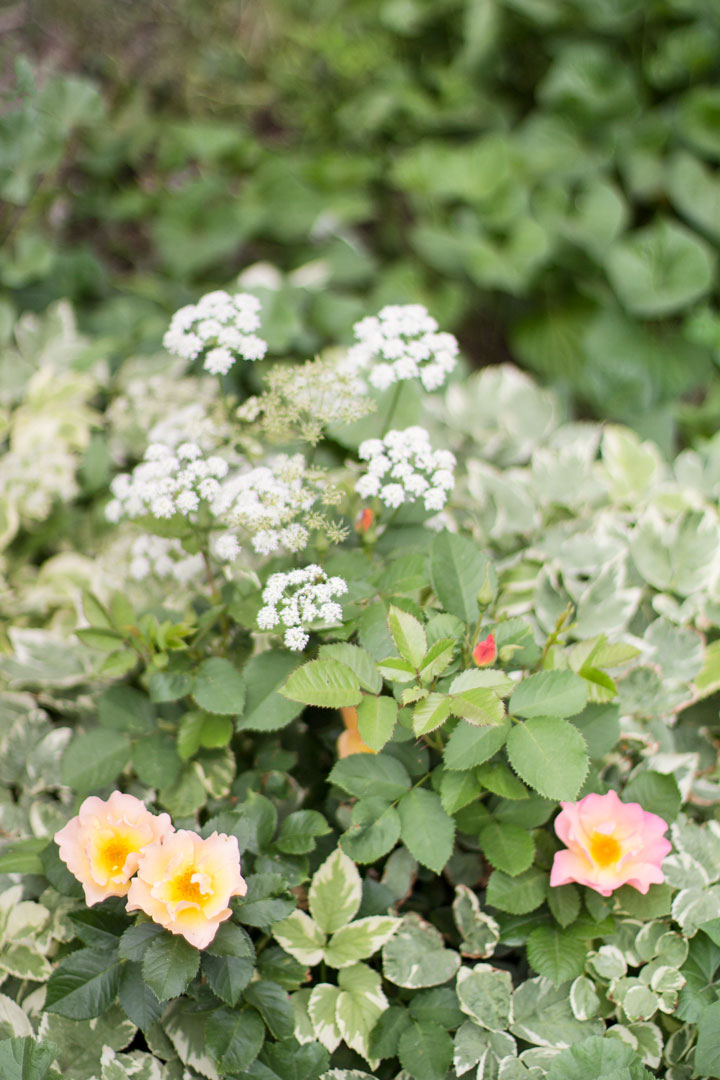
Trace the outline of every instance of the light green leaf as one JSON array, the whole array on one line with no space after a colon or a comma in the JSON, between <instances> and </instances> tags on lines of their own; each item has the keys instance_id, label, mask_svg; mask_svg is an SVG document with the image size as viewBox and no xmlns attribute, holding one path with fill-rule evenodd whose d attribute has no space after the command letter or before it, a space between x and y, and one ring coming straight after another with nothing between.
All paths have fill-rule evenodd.
<instances>
[{"instance_id":1,"label":"light green leaf","mask_svg":"<svg viewBox=\"0 0 720 1080\"><path fill-rule=\"evenodd\" d=\"M316 1037L332 1054L341 1042L342 1036L336 1020L337 1003L341 992L339 987L323 983L314 987L308 1001L308 1013Z\"/></svg>"},{"instance_id":2,"label":"light green leaf","mask_svg":"<svg viewBox=\"0 0 720 1080\"><path fill-rule=\"evenodd\" d=\"M341 992L338 998L336 1013L337 1024L344 1040L349 1046L366 1059L373 1068L375 1064L369 1053L369 1040L370 1034L377 1021L389 1004L381 988L381 979L378 973L361 963L340 971L338 980Z\"/></svg>"},{"instance_id":3,"label":"light green leaf","mask_svg":"<svg viewBox=\"0 0 720 1080\"><path fill-rule=\"evenodd\" d=\"M457 952L445 948L443 937L435 928L413 913L403 917L402 924L383 948L383 971L385 978L396 985L411 989L441 985L454 977L460 965L460 957Z\"/></svg>"},{"instance_id":4,"label":"light green leaf","mask_svg":"<svg viewBox=\"0 0 720 1080\"><path fill-rule=\"evenodd\" d=\"M587 687L583 679L572 671L543 671L525 678L518 684L509 701L509 711L512 715L526 718L541 717L565 717L575 715L583 710L587 699Z\"/></svg>"},{"instance_id":5,"label":"light green leaf","mask_svg":"<svg viewBox=\"0 0 720 1080\"><path fill-rule=\"evenodd\" d=\"M535 848L531 834L519 826L507 823L493 822L481 830L479 840L483 853L492 866L513 877L529 868L533 861Z\"/></svg>"},{"instance_id":6,"label":"light green leaf","mask_svg":"<svg viewBox=\"0 0 720 1080\"><path fill-rule=\"evenodd\" d=\"M480 687L466 689L452 695L452 714L477 726L494 725L502 724L505 714L505 709L502 701L493 690Z\"/></svg>"},{"instance_id":7,"label":"light green leaf","mask_svg":"<svg viewBox=\"0 0 720 1080\"><path fill-rule=\"evenodd\" d=\"M370 957L388 941L400 926L401 920L397 917L377 915L358 920L339 929L332 937L325 950L325 959L327 964L335 968L344 968Z\"/></svg>"},{"instance_id":8,"label":"light green leaf","mask_svg":"<svg viewBox=\"0 0 720 1080\"><path fill-rule=\"evenodd\" d=\"M416 618L399 608L391 606L388 615L388 625L392 638L401 657L412 666L415 671L419 669L427 651L427 641L423 626Z\"/></svg>"},{"instance_id":9,"label":"light green leaf","mask_svg":"<svg viewBox=\"0 0 720 1080\"><path fill-rule=\"evenodd\" d=\"M420 669L420 677L423 683L428 684L442 674L452 661L457 644L454 638L442 638L431 645L423 660Z\"/></svg>"},{"instance_id":10,"label":"light green leaf","mask_svg":"<svg viewBox=\"0 0 720 1080\"><path fill-rule=\"evenodd\" d=\"M451 713L453 701L447 695L439 693L431 693L418 703L413 711L413 731L417 737L430 733L441 725Z\"/></svg>"},{"instance_id":11,"label":"light green leaf","mask_svg":"<svg viewBox=\"0 0 720 1080\"><path fill-rule=\"evenodd\" d=\"M514 727L507 739L507 754L512 766L522 779L546 798L565 800L575 799L585 779L589 766L589 758L585 740L575 726L565 720L551 716L542 717L538 716Z\"/></svg>"},{"instance_id":12,"label":"light green leaf","mask_svg":"<svg viewBox=\"0 0 720 1080\"><path fill-rule=\"evenodd\" d=\"M273 925L272 932L275 939L283 949L301 963L310 966L318 965L324 957L324 952L326 941L326 936L314 920L301 910L296 909L285 919Z\"/></svg>"},{"instance_id":13,"label":"light green leaf","mask_svg":"<svg viewBox=\"0 0 720 1080\"><path fill-rule=\"evenodd\" d=\"M319 928L327 934L332 934L351 921L357 912L360 905L362 886L360 876L353 861L338 847L325 861L314 874L308 895L308 902L311 914Z\"/></svg>"},{"instance_id":14,"label":"light green leaf","mask_svg":"<svg viewBox=\"0 0 720 1080\"><path fill-rule=\"evenodd\" d=\"M392 736L398 712L397 702L393 698L386 696L371 696L365 695L357 708L358 726L358 731L364 743L376 752L381 750Z\"/></svg>"},{"instance_id":15,"label":"light green leaf","mask_svg":"<svg viewBox=\"0 0 720 1080\"><path fill-rule=\"evenodd\" d=\"M452 854L455 830L454 820L444 811L439 795L421 788L415 788L403 795L398 804L398 811L400 816L402 840L412 855L423 865L439 874Z\"/></svg>"},{"instance_id":16,"label":"light green leaf","mask_svg":"<svg viewBox=\"0 0 720 1080\"><path fill-rule=\"evenodd\" d=\"M337 660L354 671L358 678L362 689L369 694L380 694L382 687L382 678L378 672L376 662L366 649L343 642L324 645L319 649L319 658Z\"/></svg>"},{"instance_id":17,"label":"light green leaf","mask_svg":"<svg viewBox=\"0 0 720 1080\"><path fill-rule=\"evenodd\" d=\"M457 993L461 1010L481 1026L492 1031L504 1031L511 1017L512 980L509 972L496 969L487 964L479 963L474 968L460 967L457 978Z\"/></svg>"},{"instance_id":18,"label":"light green leaf","mask_svg":"<svg viewBox=\"0 0 720 1080\"><path fill-rule=\"evenodd\" d=\"M606 260L606 268L612 284L623 306L633 314L649 318L665 316L682 309L705 294L713 283L714 261L708 246L692 231L669 220L659 219L653 223L619 240L609 248Z\"/></svg>"},{"instance_id":19,"label":"light green leaf","mask_svg":"<svg viewBox=\"0 0 720 1080\"><path fill-rule=\"evenodd\" d=\"M245 700L245 685L242 675L229 660L219 657L210 657L201 663L195 673L192 691L192 697L199 706L207 712L229 716L240 715L243 711Z\"/></svg>"},{"instance_id":20,"label":"light green leaf","mask_svg":"<svg viewBox=\"0 0 720 1080\"><path fill-rule=\"evenodd\" d=\"M142 963L143 977L161 1003L182 994L198 970L200 959L200 952L188 943L182 936L165 933L150 944L144 953Z\"/></svg>"},{"instance_id":21,"label":"light green leaf","mask_svg":"<svg viewBox=\"0 0 720 1080\"><path fill-rule=\"evenodd\" d=\"M312 660L293 672L279 692L285 697L307 705L328 708L336 708L359 705L362 698L358 677L350 668L336 660Z\"/></svg>"},{"instance_id":22,"label":"light green leaf","mask_svg":"<svg viewBox=\"0 0 720 1080\"><path fill-rule=\"evenodd\" d=\"M0 1040L0 1074L4 1080L43 1080L48 1074L50 1067L55 1059L57 1047L52 1042L38 1041L31 1035Z\"/></svg>"}]
</instances>

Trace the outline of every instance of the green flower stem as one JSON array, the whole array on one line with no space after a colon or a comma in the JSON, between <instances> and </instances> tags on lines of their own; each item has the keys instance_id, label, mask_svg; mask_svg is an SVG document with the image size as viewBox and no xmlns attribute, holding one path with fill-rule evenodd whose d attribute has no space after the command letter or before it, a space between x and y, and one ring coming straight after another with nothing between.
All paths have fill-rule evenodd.
<instances>
[{"instance_id":1,"label":"green flower stem","mask_svg":"<svg viewBox=\"0 0 720 1080\"><path fill-rule=\"evenodd\" d=\"M391 423L399 401L402 388L402 381L398 381L395 385L389 408L381 433L380 438L384 437L390 429Z\"/></svg>"}]
</instances>

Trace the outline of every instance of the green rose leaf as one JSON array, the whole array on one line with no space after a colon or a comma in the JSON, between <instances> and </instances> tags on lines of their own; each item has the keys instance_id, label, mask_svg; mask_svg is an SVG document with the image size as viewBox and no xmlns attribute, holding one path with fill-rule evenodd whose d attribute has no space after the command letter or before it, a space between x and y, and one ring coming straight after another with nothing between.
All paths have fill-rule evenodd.
<instances>
[{"instance_id":1,"label":"green rose leaf","mask_svg":"<svg viewBox=\"0 0 720 1080\"><path fill-rule=\"evenodd\" d=\"M479 841L484 854L491 865L513 877L529 868L533 861L535 846L531 835L524 829L519 826L507 823L492 822L481 831Z\"/></svg>"},{"instance_id":2,"label":"green rose leaf","mask_svg":"<svg viewBox=\"0 0 720 1080\"><path fill-rule=\"evenodd\" d=\"M411 788L411 781L407 771L400 761L386 754L374 756L366 754L356 754L338 761L329 774L329 780L348 794L358 798L373 796L393 801L405 794Z\"/></svg>"},{"instance_id":3,"label":"green rose leaf","mask_svg":"<svg viewBox=\"0 0 720 1080\"><path fill-rule=\"evenodd\" d=\"M400 816L402 840L412 855L423 865L439 874L451 856L453 848L455 831L455 821L444 810L439 795L417 787L403 795L398 804L398 811Z\"/></svg>"},{"instance_id":4,"label":"green rose leaf","mask_svg":"<svg viewBox=\"0 0 720 1080\"><path fill-rule=\"evenodd\" d=\"M444 1080L453 1061L453 1040L446 1030L438 1024L428 1020L421 1022L414 1022L400 1036L398 1044L398 1056L402 1067L416 1080Z\"/></svg>"},{"instance_id":5,"label":"green rose leaf","mask_svg":"<svg viewBox=\"0 0 720 1080\"><path fill-rule=\"evenodd\" d=\"M192 696L198 706L208 712L228 716L237 716L243 712L245 700L245 685L242 675L229 660L219 657L210 657L202 662L195 673L192 690Z\"/></svg>"},{"instance_id":6,"label":"green rose leaf","mask_svg":"<svg viewBox=\"0 0 720 1080\"><path fill-rule=\"evenodd\" d=\"M566 717L575 715L583 710L587 699L587 684L580 676L571 671L543 671L522 680L512 694L509 704L509 711L512 715L526 718L541 717Z\"/></svg>"},{"instance_id":7,"label":"green rose leaf","mask_svg":"<svg viewBox=\"0 0 720 1080\"><path fill-rule=\"evenodd\" d=\"M292 672L285 684L279 691L284 697L303 704L326 708L336 708L359 705L362 699L359 680L356 674L344 664L334 659L318 660L311 661Z\"/></svg>"},{"instance_id":8,"label":"green rose leaf","mask_svg":"<svg viewBox=\"0 0 720 1080\"><path fill-rule=\"evenodd\" d=\"M386 696L373 696L365 695L357 708L358 730L363 742L374 751L380 751L392 737L398 713L398 704L393 698Z\"/></svg>"},{"instance_id":9,"label":"green rose leaf","mask_svg":"<svg viewBox=\"0 0 720 1080\"><path fill-rule=\"evenodd\" d=\"M60 962L48 981L45 1005L46 1010L74 1020L90 1019L101 1015L112 1003L117 993L121 969L116 953L92 948L77 950Z\"/></svg>"},{"instance_id":10,"label":"green rose leaf","mask_svg":"<svg viewBox=\"0 0 720 1080\"><path fill-rule=\"evenodd\" d=\"M350 826L340 838L340 844L344 852L357 863L365 864L374 862L390 851L400 838L401 830L400 817L397 810L385 799L370 797L359 800L353 807Z\"/></svg>"},{"instance_id":11,"label":"green rose leaf","mask_svg":"<svg viewBox=\"0 0 720 1080\"><path fill-rule=\"evenodd\" d=\"M573 979L582 974L587 956L587 947L585 942L572 933L553 926L541 926L532 931L528 937L527 948L528 961L535 971L557 985Z\"/></svg>"},{"instance_id":12,"label":"green rose leaf","mask_svg":"<svg viewBox=\"0 0 720 1080\"><path fill-rule=\"evenodd\" d=\"M430 554L430 575L433 589L446 611L456 616L468 624L474 624L479 616L478 593L489 587L490 601L494 592L493 571L487 558L472 541L463 536L443 531L433 541Z\"/></svg>"},{"instance_id":13,"label":"green rose leaf","mask_svg":"<svg viewBox=\"0 0 720 1080\"><path fill-rule=\"evenodd\" d=\"M548 875L537 867L532 867L526 871L514 877L510 877L502 871L496 869L492 874L487 885L486 900L489 905L512 914L527 914L540 906L546 898Z\"/></svg>"},{"instance_id":14,"label":"green rose leaf","mask_svg":"<svg viewBox=\"0 0 720 1080\"><path fill-rule=\"evenodd\" d=\"M507 738L507 752L510 763L522 779L546 798L562 800L575 800L589 769L589 756L584 738L574 725L558 717L541 716L516 725Z\"/></svg>"},{"instance_id":15,"label":"green rose leaf","mask_svg":"<svg viewBox=\"0 0 720 1080\"><path fill-rule=\"evenodd\" d=\"M419 669L427 652L427 642L424 628L418 619L399 608L391 606L388 615L388 626L395 645L401 657L415 670Z\"/></svg>"},{"instance_id":16,"label":"green rose leaf","mask_svg":"<svg viewBox=\"0 0 720 1080\"><path fill-rule=\"evenodd\" d=\"M182 994L197 971L200 963L200 952L188 943L182 936L165 933L149 945L144 954L142 962L143 977L161 1003Z\"/></svg>"}]
</instances>

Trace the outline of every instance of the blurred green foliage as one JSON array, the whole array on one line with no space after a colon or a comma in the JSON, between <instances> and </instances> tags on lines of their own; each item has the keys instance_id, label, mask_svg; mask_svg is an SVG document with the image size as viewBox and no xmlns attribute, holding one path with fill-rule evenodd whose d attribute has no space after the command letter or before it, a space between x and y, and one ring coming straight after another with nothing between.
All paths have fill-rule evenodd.
<instances>
[{"instance_id":1,"label":"blurred green foliage","mask_svg":"<svg viewBox=\"0 0 720 1080\"><path fill-rule=\"evenodd\" d=\"M578 412L627 421L666 447L714 432L720 415L717 248L720 241L720 9L713 0L319 0L311 10L300 0L225 0L217 4L134 2L91 10L78 0L30 1L3 36L2 58L25 51L5 89L0 126L0 195L4 201L0 279L17 310L38 309L63 296L79 307L82 327L100 336L117 355L156 348L172 309L260 260L279 268L270 338L275 351L306 353L348 332L354 320L382 303L419 300L460 336L471 361L481 366L511 357L569 395ZM1 307L0 332L12 309Z\"/></svg>"}]
</instances>

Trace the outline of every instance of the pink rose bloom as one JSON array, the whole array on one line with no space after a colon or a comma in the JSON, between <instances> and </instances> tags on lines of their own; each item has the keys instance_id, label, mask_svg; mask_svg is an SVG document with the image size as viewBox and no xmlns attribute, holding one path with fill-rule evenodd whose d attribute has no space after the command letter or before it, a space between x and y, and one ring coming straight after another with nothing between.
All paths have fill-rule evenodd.
<instances>
[{"instance_id":1,"label":"pink rose bloom","mask_svg":"<svg viewBox=\"0 0 720 1080\"><path fill-rule=\"evenodd\" d=\"M173 828L169 814L154 815L149 812L142 801L131 795L115 790L106 801L92 795L84 800L77 815L55 834L54 839L58 845L60 857L83 887L87 904L91 906L112 896L125 896L128 892L130 879L137 869L143 849L171 832Z\"/></svg>"},{"instance_id":2,"label":"pink rose bloom","mask_svg":"<svg viewBox=\"0 0 720 1080\"><path fill-rule=\"evenodd\" d=\"M669 826L661 817L645 811L639 803L623 803L612 789L606 795L590 794L576 803L563 802L561 811L554 823L555 831L567 848L555 854L550 880L552 887L574 882L585 885L606 896L627 883L645 895L650 885L663 883L662 861L671 849L671 843L663 836Z\"/></svg>"},{"instance_id":3,"label":"pink rose bloom","mask_svg":"<svg viewBox=\"0 0 720 1080\"><path fill-rule=\"evenodd\" d=\"M247 885L241 875L238 843L235 837L215 832L205 840L192 831L180 830L165 836L162 841L147 848L143 853L137 876L130 885L127 911L141 910L172 933L184 936L187 941L198 949L203 949L212 941L220 924L233 914L228 904L230 897L247 893Z\"/></svg>"}]
</instances>

